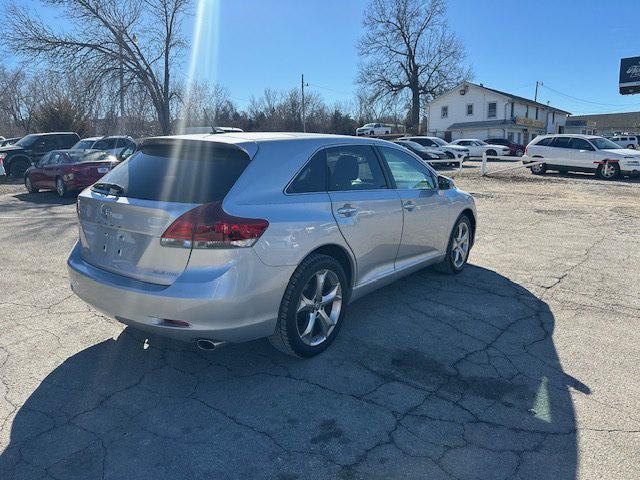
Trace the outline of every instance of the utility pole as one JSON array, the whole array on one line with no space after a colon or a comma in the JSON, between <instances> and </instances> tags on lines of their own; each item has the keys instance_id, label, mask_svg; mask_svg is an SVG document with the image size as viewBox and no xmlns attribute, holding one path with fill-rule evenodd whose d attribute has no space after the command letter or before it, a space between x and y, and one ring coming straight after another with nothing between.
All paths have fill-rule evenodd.
<instances>
[{"instance_id":1,"label":"utility pole","mask_svg":"<svg viewBox=\"0 0 640 480\"><path fill-rule=\"evenodd\" d=\"M308 84L305 84L304 78L304 74L302 74L301 77L301 118L302 122L303 132L306 132L306 114L305 93L305 86L308 86Z\"/></svg>"},{"instance_id":2,"label":"utility pole","mask_svg":"<svg viewBox=\"0 0 640 480\"><path fill-rule=\"evenodd\" d=\"M118 53L119 51L119 85L120 89L119 93L120 109L120 116L118 124L118 128L121 135L125 133L124 130L124 70L123 51L122 47L123 37L123 32L121 29L119 32Z\"/></svg>"},{"instance_id":3,"label":"utility pole","mask_svg":"<svg viewBox=\"0 0 640 480\"><path fill-rule=\"evenodd\" d=\"M543 86L543 82L537 81L536 80L535 94L534 101L538 102L537 101L538 91L538 87L541 86Z\"/></svg>"}]
</instances>

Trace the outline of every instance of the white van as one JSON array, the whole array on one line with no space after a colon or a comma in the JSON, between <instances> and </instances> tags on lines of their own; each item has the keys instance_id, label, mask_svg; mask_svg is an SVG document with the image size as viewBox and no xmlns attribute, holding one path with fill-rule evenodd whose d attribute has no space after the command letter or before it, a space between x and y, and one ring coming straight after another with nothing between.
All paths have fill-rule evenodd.
<instances>
[{"instance_id":1,"label":"white van","mask_svg":"<svg viewBox=\"0 0 640 480\"><path fill-rule=\"evenodd\" d=\"M634 135L625 134L621 135L614 135L610 140L624 148L633 149L637 149L639 145L638 140L638 136Z\"/></svg>"}]
</instances>

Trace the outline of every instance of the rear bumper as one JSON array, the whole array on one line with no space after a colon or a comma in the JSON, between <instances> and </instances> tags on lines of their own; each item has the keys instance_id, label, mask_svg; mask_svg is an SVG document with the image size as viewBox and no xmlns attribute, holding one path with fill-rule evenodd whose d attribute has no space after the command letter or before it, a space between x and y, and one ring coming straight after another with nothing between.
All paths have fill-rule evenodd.
<instances>
[{"instance_id":1,"label":"rear bumper","mask_svg":"<svg viewBox=\"0 0 640 480\"><path fill-rule=\"evenodd\" d=\"M253 251L242 260L223 269L187 269L169 286L141 282L97 268L84 261L77 243L67 261L72 291L83 300L102 312L127 325L156 334L188 342L203 338L228 342L240 342L268 336L274 331L280 304L287 284L296 266L270 267L262 263ZM168 323L167 319L188 322L189 326L183 327Z\"/></svg>"}]
</instances>

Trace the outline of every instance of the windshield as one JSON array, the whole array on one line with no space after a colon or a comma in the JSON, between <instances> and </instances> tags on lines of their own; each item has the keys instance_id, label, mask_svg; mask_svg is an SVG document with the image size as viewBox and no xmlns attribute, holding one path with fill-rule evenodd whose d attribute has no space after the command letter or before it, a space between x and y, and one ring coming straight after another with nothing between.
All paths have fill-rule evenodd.
<instances>
[{"instance_id":1,"label":"windshield","mask_svg":"<svg viewBox=\"0 0 640 480\"><path fill-rule=\"evenodd\" d=\"M405 146L414 150L423 152L427 152L427 149L423 146L416 142L412 141L401 141L403 142L398 142L400 145Z\"/></svg>"},{"instance_id":2,"label":"windshield","mask_svg":"<svg viewBox=\"0 0 640 480\"><path fill-rule=\"evenodd\" d=\"M597 149L602 150L621 149L622 147L615 143L603 137L598 137L594 138L589 139L591 142Z\"/></svg>"},{"instance_id":3,"label":"windshield","mask_svg":"<svg viewBox=\"0 0 640 480\"><path fill-rule=\"evenodd\" d=\"M78 142L71 148L74 149L90 149L95 142L94 140L90 140L86 139Z\"/></svg>"},{"instance_id":4,"label":"windshield","mask_svg":"<svg viewBox=\"0 0 640 480\"><path fill-rule=\"evenodd\" d=\"M476 140L476 142L475 140L476 144L481 145L488 145L487 143L481 140Z\"/></svg>"},{"instance_id":5,"label":"windshield","mask_svg":"<svg viewBox=\"0 0 640 480\"><path fill-rule=\"evenodd\" d=\"M372 127L376 124L372 123L368 123L370 124L365 124L364 127Z\"/></svg>"},{"instance_id":6,"label":"windshield","mask_svg":"<svg viewBox=\"0 0 640 480\"><path fill-rule=\"evenodd\" d=\"M437 145L442 146L448 145L448 143L441 139L436 137L432 137L434 138L430 138L431 140L437 144Z\"/></svg>"},{"instance_id":7,"label":"windshield","mask_svg":"<svg viewBox=\"0 0 640 480\"><path fill-rule=\"evenodd\" d=\"M28 147L30 146L37 140L38 136L34 134L29 134L31 135L27 135L16 142L15 145L23 147Z\"/></svg>"}]
</instances>

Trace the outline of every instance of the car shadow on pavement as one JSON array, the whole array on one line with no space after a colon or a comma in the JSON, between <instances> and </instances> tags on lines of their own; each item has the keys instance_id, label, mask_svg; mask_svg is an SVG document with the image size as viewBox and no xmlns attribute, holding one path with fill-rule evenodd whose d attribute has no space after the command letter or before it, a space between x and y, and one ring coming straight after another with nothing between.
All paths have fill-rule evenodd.
<instances>
[{"instance_id":1,"label":"car shadow on pavement","mask_svg":"<svg viewBox=\"0 0 640 480\"><path fill-rule=\"evenodd\" d=\"M455 278L424 270L351 304L339 337L327 352L308 361L286 357L273 350L264 340L228 346L212 352L202 352L189 345L147 335L128 327L119 335L70 356L41 382L13 419L9 445L0 458L0 478L56 478L197 479L230 478L323 479L422 478L495 479L509 478L572 479L577 475L576 424L570 389L589 394L589 387L563 373L553 342L554 316L547 305L528 290L491 270L470 266Z\"/></svg>"},{"instance_id":2,"label":"car shadow on pavement","mask_svg":"<svg viewBox=\"0 0 640 480\"><path fill-rule=\"evenodd\" d=\"M21 193L12 196L21 201L39 205L43 204L50 205L68 205L76 203L77 199L77 195L71 194L62 198L52 191L44 191L36 193Z\"/></svg>"}]
</instances>

